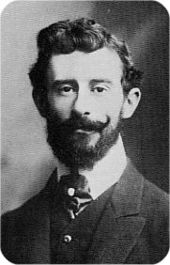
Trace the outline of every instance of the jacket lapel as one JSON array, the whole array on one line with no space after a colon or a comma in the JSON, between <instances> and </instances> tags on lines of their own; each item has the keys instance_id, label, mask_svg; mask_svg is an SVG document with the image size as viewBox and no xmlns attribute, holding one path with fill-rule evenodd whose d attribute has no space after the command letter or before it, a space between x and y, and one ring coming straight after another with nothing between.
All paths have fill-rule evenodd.
<instances>
[{"instance_id":1,"label":"jacket lapel","mask_svg":"<svg viewBox=\"0 0 170 265\"><path fill-rule=\"evenodd\" d=\"M124 263L129 253L137 241L137 239L141 232L143 228L145 223L145 219L139 216L139 212L140 208L142 192L143 188L143 178L132 165L133 164L129 163L118 183L114 187L112 197L105 210L93 237L93 241L91 247L89 251L88 263L111 263L117 264Z\"/></svg>"}]
</instances>

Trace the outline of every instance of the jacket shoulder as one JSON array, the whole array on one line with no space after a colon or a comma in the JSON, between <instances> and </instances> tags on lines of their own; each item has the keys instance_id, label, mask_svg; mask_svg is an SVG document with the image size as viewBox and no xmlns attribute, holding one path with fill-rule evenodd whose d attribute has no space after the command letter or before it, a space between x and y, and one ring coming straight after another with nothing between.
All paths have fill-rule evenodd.
<instances>
[{"instance_id":1,"label":"jacket shoulder","mask_svg":"<svg viewBox=\"0 0 170 265\"><path fill-rule=\"evenodd\" d=\"M168 215L169 211L169 198L168 194L157 186L146 179L144 178L143 192L142 203L143 210L148 212L157 214Z\"/></svg>"},{"instance_id":2,"label":"jacket shoulder","mask_svg":"<svg viewBox=\"0 0 170 265\"><path fill-rule=\"evenodd\" d=\"M18 219L22 219L22 217L25 217L33 211L35 211L38 206L39 208L39 205L41 202L44 196L42 195L44 195L42 191L39 192L39 193L32 197L23 204L17 208L11 211L9 211L5 213L1 216L1 220L2 224L5 224L7 220L8 221L13 221L13 222Z\"/></svg>"},{"instance_id":3,"label":"jacket shoulder","mask_svg":"<svg viewBox=\"0 0 170 265\"><path fill-rule=\"evenodd\" d=\"M41 192L30 199L17 209L8 212L2 215L1 220L1 250L5 257L10 261L16 263L20 263L22 254L21 245L23 249L23 255L25 255L24 248L25 241L28 240L29 234L31 235L32 231L34 230L36 226L47 214L47 201L45 197L45 193L41 191Z\"/></svg>"}]
</instances>

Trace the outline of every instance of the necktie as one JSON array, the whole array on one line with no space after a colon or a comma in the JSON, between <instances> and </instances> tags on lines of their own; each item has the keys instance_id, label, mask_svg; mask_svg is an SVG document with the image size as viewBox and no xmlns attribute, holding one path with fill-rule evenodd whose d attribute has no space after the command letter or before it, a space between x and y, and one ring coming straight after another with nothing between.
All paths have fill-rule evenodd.
<instances>
[{"instance_id":1,"label":"necktie","mask_svg":"<svg viewBox=\"0 0 170 265\"><path fill-rule=\"evenodd\" d=\"M88 183L88 181L85 176L77 174L68 174L70 175L65 175L61 177L61 179L59 183L59 196L64 208L69 215L71 219L74 219L76 215L78 215L92 200L92 198L90 194L90 189Z\"/></svg>"}]
</instances>

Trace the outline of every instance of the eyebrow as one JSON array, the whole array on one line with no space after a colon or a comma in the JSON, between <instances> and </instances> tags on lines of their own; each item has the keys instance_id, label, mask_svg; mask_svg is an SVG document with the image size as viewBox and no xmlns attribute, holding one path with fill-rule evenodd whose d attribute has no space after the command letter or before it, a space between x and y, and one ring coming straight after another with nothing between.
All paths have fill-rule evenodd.
<instances>
[{"instance_id":1,"label":"eyebrow","mask_svg":"<svg viewBox=\"0 0 170 265\"><path fill-rule=\"evenodd\" d=\"M62 84L65 83L63 84L68 83L78 83L76 79L60 79L62 80L56 79L58 80L55 80L53 84ZM111 84L113 82L111 80L107 79L92 79L91 81L90 79L90 84L97 83L107 83Z\"/></svg>"},{"instance_id":2,"label":"eyebrow","mask_svg":"<svg viewBox=\"0 0 170 265\"><path fill-rule=\"evenodd\" d=\"M93 79L91 80L90 81L90 85L94 85L99 83L103 83L112 84L112 81L108 79Z\"/></svg>"},{"instance_id":3,"label":"eyebrow","mask_svg":"<svg viewBox=\"0 0 170 265\"><path fill-rule=\"evenodd\" d=\"M68 84L75 85L76 84L77 85L78 84L76 80L74 79L68 79L58 80L58 79L54 81L52 85L52 87L57 86L63 85L64 84Z\"/></svg>"}]
</instances>

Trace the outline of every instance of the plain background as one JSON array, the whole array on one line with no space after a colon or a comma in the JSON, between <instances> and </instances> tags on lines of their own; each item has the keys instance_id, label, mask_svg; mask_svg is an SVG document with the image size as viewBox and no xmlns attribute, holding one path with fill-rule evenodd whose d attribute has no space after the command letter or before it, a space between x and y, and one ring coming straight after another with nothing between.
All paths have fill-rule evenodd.
<instances>
[{"instance_id":1,"label":"plain background","mask_svg":"<svg viewBox=\"0 0 170 265\"><path fill-rule=\"evenodd\" d=\"M132 119L128 120L125 124L123 137L128 155L145 177L167 192L168 190L168 96L168 66L169 62L168 53L168 22L169 18L167 12L158 2L148 1L45 1L20 1L9 4L4 10L1 17L2 75L2 148L2 212L14 209L39 191L45 184L55 166L55 162L50 149L46 143L45 122L40 116L32 100L32 89L28 76L29 67L34 63L37 56L36 45L36 35L39 30L59 20L87 17L93 18L129 44L136 66L145 73L142 88L142 99L138 109Z\"/></svg>"}]
</instances>

